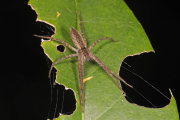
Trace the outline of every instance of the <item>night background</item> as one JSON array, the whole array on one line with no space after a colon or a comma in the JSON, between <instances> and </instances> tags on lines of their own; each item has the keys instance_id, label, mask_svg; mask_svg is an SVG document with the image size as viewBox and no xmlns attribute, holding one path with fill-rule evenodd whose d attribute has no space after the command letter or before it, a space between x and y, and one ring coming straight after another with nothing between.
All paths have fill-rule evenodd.
<instances>
[{"instance_id":1,"label":"night background","mask_svg":"<svg viewBox=\"0 0 180 120\"><path fill-rule=\"evenodd\" d=\"M37 15L28 4L27 0L11 1L5 1L1 3L0 12L1 45L0 50L1 54L0 69L1 76L0 85L0 115L2 120L37 120L43 120L47 119L47 114L49 111L49 117L56 116L59 114L54 114L53 103L51 106L52 110L48 108L51 100L51 93L53 92L52 96L57 97L57 88L58 90L59 101L63 101L60 96L63 96L64 102L62 113L71 114L75 108L75 100L72 91L63 89L65 88L61 85L57 85L51 90L50 81L47 77L49 69L52 63L50 61L44 54L43 49L40 47L41 41L38 37L33 37L34 34L46 34L45 32L41 33L39 26L47 24L36 21ZM148 66L148 71L150 77L145 79L158 89L168 97L170 98L169 88L170 88L176 100L179 109L180 99L178 93L180 88L178 83L179 77L180 60L179 47L179 32L180 24L178 2L174 1L154 0L125 0L126 3L132 11L143 27L156 53L152 52L130 57L124 60L129 64L134 63L134 61L139 60L133 67L138 71L134 71L139 75L141 71L145 71ZM160 96L157 92L153 92L152 97L148 91L138 90L140 92L146 92L142 95L147 94L148 100L152 101L157 107L162 107L168 104L169 100L164 97ZM135 103L143 106L152 107L147 101L142 100L133 93L126 86L122 85L124 90L127 94ZM122 76L126 81L130 75L125 73L125 69L121 68L120 76ZM55 70L52 71L51 83L55 78ZM132 85L137 87L143 85L143 83L139 82ZM59 106L56 111L61 111L61 103ZM129 79L136 77L132 75ZM123 63L122 66L127 67ZM158 100L154 100L155 96Z\"/></svg>"}]
</instances>

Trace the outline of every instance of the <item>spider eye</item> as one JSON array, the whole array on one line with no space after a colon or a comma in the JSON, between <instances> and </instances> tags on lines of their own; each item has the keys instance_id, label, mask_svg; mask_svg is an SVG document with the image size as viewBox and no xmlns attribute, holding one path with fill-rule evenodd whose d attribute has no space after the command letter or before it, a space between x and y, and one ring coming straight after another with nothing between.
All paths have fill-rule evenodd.
<instances>
[{"instance_id":1,"label":"spider eye","mask_svg":"<svg viewBox=\"0 0 180 120\"><path fill-rule=\"evenodd\" d=\"M60 44L61 45L57 45L56 48L58 51L62 53L66 51L66 49L64 45Z\"/></svg>"}]
</instances>

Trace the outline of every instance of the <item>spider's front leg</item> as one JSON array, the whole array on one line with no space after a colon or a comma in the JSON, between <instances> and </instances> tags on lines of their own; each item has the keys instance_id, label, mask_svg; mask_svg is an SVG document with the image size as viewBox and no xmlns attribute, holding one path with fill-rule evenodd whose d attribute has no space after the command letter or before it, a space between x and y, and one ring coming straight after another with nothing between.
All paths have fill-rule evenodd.
<instances>
[{"instance_id":1,"label":"spider's front leg","mask_svg":"<svg viewBox=\"0 0 180 120\"><path fill-rule=\"evenodd\" d=\"M120 84L115 78L112 74L112 71L101 61L98 57L91 52L89 54L90 58L94 60L107 72L114 80L120 89L124 92L122 89L121 85ZM124 83L132 88L132 86L127 83L122 79L120 79L123 83L124 81ZM115 75L115 76L119 76L118 75ZM117 77L119 78L121 77ZM114 71L113 73L114 74Z\"/></svg>"},{"instance_id":2,"label":"spider's front leg","mask_svg":"<svg viewBox=\"0 0 180 120\"><path fill-rule=\"evenodd\" d=\"M78 67L79 73L80 87L80 94L81 100L82 112L84 115L84 92L83 88L84 90L83 81L83 65L85 61L84 58L82 51L80 50L78 53Z\"/></svg>"},{"instance_id":3,"label":"spider's front leg","mask_svg":"<svg viewBox=\"0 0 180 120\"><path fill-rule=\"evenodd\" d=\"M78 53L74 53L76 54L73 54L66 56L62 58L61 58L51 65L51 67L49 71L49 76L48 76L50 79L50 75L53 67L59 62L64 59L70 58L73 57L78 56Z\"/></svg>"}]
</instances>

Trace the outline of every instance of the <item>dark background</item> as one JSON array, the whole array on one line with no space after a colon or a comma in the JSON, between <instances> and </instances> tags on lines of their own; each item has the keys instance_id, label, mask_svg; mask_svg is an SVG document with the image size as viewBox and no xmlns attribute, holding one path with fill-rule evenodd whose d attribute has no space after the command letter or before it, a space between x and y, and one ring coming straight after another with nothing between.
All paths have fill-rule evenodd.
<instances>
[{"instance_id":1,"label":"dark background","mask_svg":"<svg viewBox=\"0 0 180 120\"><path fill-rule=\"evenodd\" d=\"M57 116L60 111L65 114L71 114L75 108L75 102L73 92L69 90L64 90L64 87L60 85L51 86L49 80L51 79L47 78L49 67L51 63L44 53L40 46L41 42L39 38L33 37L33 34L48 34L46 32L42 33L40 26L46 26L45 23L36 22L36 13L27 5L28 1L23 0L19 1L5 1L1 3L0 12L1 45L0 50L1 54L0 69L1 76L0 85L0 116L2 120L33 120L43 120L47 119L47 114L51 119L53 116ZM168 97L170 98L169 89L170 88L177 102L178 107L179 109L179 98L178 94L179 90L178 77L180 56L179 54L179 40L178 36L179 32L179 16L178 3L175 1L153 0L125 0L126 4L128 5L142 25L145 31L148 36L155 51L155 53L146 53L125 59L126 62L133 67L132 71L143 77L145 79L151 84L157 88ZM151 107L162 107L169 104L169 100L164 97L149 87L143 82L131 73L127 72L123 67L128 68L125 64L122 64L120 75L123 78L151 101L153 105L146 103L147 101L142 99L126 86L122 84L123 88L127 95L131 100L126 98L131 102L144 106ZM51 82L55 79L55 69L52 73ZM58 95L58 108L54 109L57 104L49 104L52 103L57 103L56 99ZM63 110L61 110L62 106L62 98L64 101ZM53 97L52 101L56 101L51 103L51 92ZM54 111L58 113L54 115ZM137 82L134 83L132 79Z\"/></svg>"}]
</instances>

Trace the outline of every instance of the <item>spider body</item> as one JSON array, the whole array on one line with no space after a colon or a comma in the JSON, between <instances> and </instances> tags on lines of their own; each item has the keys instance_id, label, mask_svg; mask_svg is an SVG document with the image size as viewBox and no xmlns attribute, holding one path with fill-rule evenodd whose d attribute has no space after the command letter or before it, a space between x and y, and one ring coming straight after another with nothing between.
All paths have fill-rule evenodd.
<instances>
[{"instance_id":1,"label":"spider body","mask_svg":"<svg viewBox=\"0 0 180 120\"><path fill-rule=\"evenodd\" d=\"M78 54L82 54L84 58L84 62L87 61L89 61L90 57L89 54L90 50L89 52L88 48L85 47L85 48L80 49L78 52Z\"/></svg>"}]
</instances>

